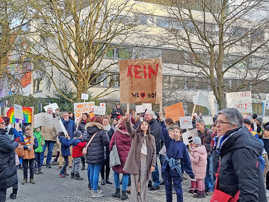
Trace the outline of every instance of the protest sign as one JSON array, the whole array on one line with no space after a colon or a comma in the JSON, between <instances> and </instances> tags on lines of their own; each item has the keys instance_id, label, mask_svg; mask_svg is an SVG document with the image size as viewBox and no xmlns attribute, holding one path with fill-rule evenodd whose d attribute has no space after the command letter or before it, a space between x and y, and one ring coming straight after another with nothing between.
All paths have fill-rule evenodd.
<instances>
[{"instance_id":1,"label":"protest sign","mask_svg":"<svg viewBox=\"0 0 269 202\"><path fill-rule=\"evenodd\" d=\"M162 64L160 59L137 59L135 60L123 60L119 61L120 75L120 103L151 103L160 104L162 97Z\"/></svg>"},{"instance_id":2,"label":"protest sign","mask_svg":"<svg viewBox=\"0 0 269 202\"><path fill-rule=\"evenodd\" d=\"M165 114L165 118L170 118L174 121L178 121L180 117L184 117L184 112L183 103L180 102L173 105L169 106L168 106L164 108Z\"/></svg>"},{"instance_id":3,"label":"protest sign","mask_svg":"<svg viewBox=\"0 0 269 202\"><path fill-rule=\"evenodd\" d=\"M95 115L105 115L106 111L106 108L103 106L94 106L93 111Z\"/></svg>"},{"instance_id":4,"label":"protest sign","mask_svg":"<svg viewBox=\"0 0 269 202\"><path fill-rule=\"evenodd\" d=\"M152 111L152 103L143 103L142 105L146 111Z\"/></svg>"},{"instance_id":5,"label":"protest sign","mask_svg":"<svg viewBox=\"0 0 269 202\"><path fill-rule=\"evenodd\" d=\"M81 94L81 99L84 100L88 100L88 96L89 98L88 94Z\"/></svg>"},{"instance_id":6,"label":"protest sign","mask_svg":"<svg viewBox=\"0 0 269 202\"><path fill-rule=\"evenodd\" d=\"M23 120L24 116L23 118L23 109L21 105L14 104L14 115L15 119Z\"/></svg>"},{"instance_id":7,"label":"protest sign","mask_svg":"<svg viewBox=\"0 0 269 202\"><path fill-rule=\"evenodd\" d=\"M32 107L22 107L23 115L22 123L32 123L33 109ZM8 118L10 119L10 123L15 123L19 121L19 119L15 118L15 112L14 107L10 107L6 113Z\"/></svg>"},{"instance_id":8,"label":"protest sign","mask_svg":"<svg viewBox=\"0 0 269 202\"><path fill-rule=\"evenodd\" d=\"M190 130L182 134L183 141L185 145L188 145L193 142L193 138L198 136L198 133L196 129L191 129L193 130Z\"/></svg>"},{"instance_id":9,"label":"protest sign","mask_svg":"<svg viewBox=\"0 0 269 202\"><path fill-rule=\"evenodd\" d=\"M227 107L231 108L235 108L239 110L239 112L244 113L248 113L252 114L252 100L251 91L247 91L243 92L237 92L227 93L226 95Z\"/></svg>"},{"instance_id":10,"label":"protest sign","mask_svg":"<svg viewBox=\"0 0 269 202\"><path fill-rule=\"evenodd\" d=\"M144 106L142 105L136 105L136 113L144 113L145 111Z\"/></svg>"},{"instance_id":11,"label":"protest sign","mask_svg":"<svg viewBox=\"0 0 269 202\"><path fill-rule=\"evenodd\" d=\"M50 107L53 111L54 113L56 109L59 109L59 107L57 103L53 103L51 104L50 104L46 106L44 106L44 109L47 113L47 111Z\"/></svg>"},{"instance_id":12,"label":"protest sign","mask_svg":"<svg viewBox=\"0 0 269 202\"><path fill-rule=\"evenodd\" d=\"M37 128L41 126L45 126L51 128L55 127L55 123L56 119L50 114L46 113L39 113L35 115L34 116L34 128Z\"/></svg>"},{"instance_id":13,"label":"protest sign","mask_svg":"<svg viewBox=\"0 0 269 202\"><path fill-rule=\"evenodd\" d=\"M183 129L188 129L193 128L192 121L192 117L190 116L186 116L184 117L180 117L180 128Z\"/></svg>"},{"instance_id":14,"label":"protest sign","mask_svg":"<svg viewBox=\"0 0 269 202\"><path fill-rule=\"evenodd\" d=\"M84 113L89 113L94 111L94 107L95 103L93 102L86 102L82 103L74 103L74 112L76 123L82 115Z\"/></svg>"},{"instance_id":15,"label":"protest sign","mask_svg":"<svg viewBox=\"0 0 269 202\"><path fill-rule=\"evenodd\" d=\"M208 93L209 92L203 91L198 91L196 95L196 96L193 97L193 104L196 105L203 106L207 108L209 108Z\"/></svg>"}]
</instances>

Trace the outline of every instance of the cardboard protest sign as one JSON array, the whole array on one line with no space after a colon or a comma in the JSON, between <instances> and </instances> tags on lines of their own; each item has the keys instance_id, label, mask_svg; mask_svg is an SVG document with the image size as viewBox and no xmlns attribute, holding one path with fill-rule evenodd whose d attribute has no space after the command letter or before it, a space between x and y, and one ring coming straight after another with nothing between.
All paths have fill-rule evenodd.
<instances>
[{"instance_id":1,"label":"cardboard protest sign","mask_svg":"<svg viewBox=\"0 0 269 202\"><path fill-rule=\"evenodd\" d=\"M196 129L192 129L194 130L190 130L182 134L183 141L185 145L188 145L192 143L193 142L193 138L198 136L198 133Z\"/></svg>"},{"instance_id":2,"label":"cardboard protest sign","mask_svg":"<svg viewBox=\"0 0 269 202\"><path fill-rule=\"evenodd\" d=\"M82 103L74 103L74 112L76 123L80 117L81 117L83 113L89 113L94 111L94 107L95 103L93 102L86 102Z\"/></svg>"},{"instance_id":3,"label":"cardboard protest sign","mask_svg":"<svg viewBox=\"0 0 269 202\"><path fill-rule=\"evenodd\" d=\"M103 106L94 106L93 111L95 115L105 115L106 111L106 108Z\"/></svg>"},{"instance_id":4,"label":"cardboard protest sign","mask_svg":"<svg viewBox=\"0 0 269 202\"><path fill-rule=\"evenodd\" d=\"M231 108L235 108L239 110L239 112L244 113L248 113L252 114L252 100L251 91L247 91L243 92L237 92L227 93L226 95L227 107Z\"/></svg>"},{"instance_id":5,"label":"cardboard protest sign","mask_svg":"<svg viewBox=\"0 0 269 202\"><path fill-rule=\"evenodd\" d=\"M34 115L34 126L32 127L37 128L41 126L45 126L51 128L55 127L55 123L56 119L50 114L46 113L41 113Z\"/></svg>"},{"instance_id":6,"label":"cardboard protest sign","mask_svg":"<svg viewBox=\"0 0 269 202\"><path fill-rule=\"evenodd\" d=\"M164 108L165 114L165 118L170 118L174 121L178 121L180 117L184 117L184 112L183 103L180 102L173 105L169 106L168 106Z\"/></svg>"},{"instance_id":7,"label":"cardboard protest sign","mask_svg":"<svg viewBox=\"0 0 269 202\"><path fill-rule=\"evenodd\" d=\"M188 129L193 128L192 121L192 117L190 116L186 116L184 117L180 117L180 128L183 129Z\"/></svg>"},{"instance_id":8,"label":"cardboard protest sign","mask_svg":"<svg viewBox=\"0 0 269 202\"><path fill-rule=\"evenodd\" d=\"M23 120L24 116L23 118L23 109L21 105L14 104L14 115L15 119Z\"/></svg>"},{"instance_id":9,"label":"cardboard protest sign","mask_svg":"<svg viewBox=\"0 0 269 202\"><path fill-rule=\"evenodd\" d=\"M53 103L51 104L50 104L46 106L44 106L44 109L47 113L47 111L50 107L53 111L54 113L55 111L55 110L59 108L58 104L57 103Z\"/></svg>"},{"instance_id":10,"label":"cardboard protest sign","mask_svg":"<svg viewBox=\"0 0 269 202\"><path fill-rule=\"evenodd\" d=\"M135 60L123 60L119 61L120 75L120 103L152 103L159 104L162 99L162 64L160 59L137 59Z\"/></svg>"}]
</instances>

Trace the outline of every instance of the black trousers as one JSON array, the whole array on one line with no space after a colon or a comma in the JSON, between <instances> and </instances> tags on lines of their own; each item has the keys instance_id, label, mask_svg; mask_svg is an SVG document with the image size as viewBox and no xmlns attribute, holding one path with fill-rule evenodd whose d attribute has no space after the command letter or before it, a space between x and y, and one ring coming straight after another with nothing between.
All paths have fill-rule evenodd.
<instances>
[{"instance_id":1,"label":"black trousers","mask_svg":"<svg viewBox=\"0 0 269 202\"><path fill-rule=\"evenodd\" d=\"M23 173L24 179L28 179L28 169L30 169L30 179L33 179L34 177L34 165L35 159L23 159Z\"/></svg>"},{"instance_id":2,"label":"black trousers","mask_svg":"<svg viewBox=\"0 0 269 202\"><path fill-rule=\"evenodd\" d=\"M102 166L101 171L101 175L102 179L108 180L109 179L110 169L110 165L109 158L105 160ZM106 177L105 175L106 172Z\"/></svg>"},{"instance_id":3,"label":"black trousers","mask_svg":"<svg viewBox=\"0 0 269 202\"><path fill-rule=\"evenodd\" d=\"M5 202L6 200L6 195L7 189L6 188L2 188L1 190L0 188L0 202Z\"/></svg>"}]
</instances>

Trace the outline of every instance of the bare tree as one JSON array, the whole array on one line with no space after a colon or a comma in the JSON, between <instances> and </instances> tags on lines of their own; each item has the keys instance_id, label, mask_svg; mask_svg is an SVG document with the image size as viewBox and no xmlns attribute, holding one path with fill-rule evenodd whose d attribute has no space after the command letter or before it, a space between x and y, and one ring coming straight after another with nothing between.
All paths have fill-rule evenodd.
<instances>
[{"instance_id":1,"label":"bare tree","mask_svg":"<svg viewBox=\"0 0 269 202\"><path fill-rule=\"evenodd\" d=\"M32 39L36 46L32 48L31 53L34 60L39 61L43 61L46 65L52 67L45 69L36 67L41 71L45 71L47 75L51 80L56 90L60 93L58 86L56 73L72 83L76 90L76 100L80 99L82 93L87 93L90 88L96 86L105 80L110 76L109 71L115 63L113 62L104 61L106 55L111 43L116 41L119 44L126 39L130 30L132 29L132 25L122 22L122 15L127 15L131 6L128 1L86 0L48 0L38 1L32 0L31 3L34 9L35 14L34 18L36 22L34 26L39 36L33 35ZM101 97L109 93L108 88L98 94L95 98ZM98 79L101 75L103 79Z\"/></svg>"},{"instance_id":2,"label":"bare tree","mask_svg":"<svg viewBox=\"0 0 269 202\"><path fill-rule=\"evenodd\" d=\"M265 51L269 41L264 36L268 24L268 20L262 16L257 17L257 10L262 9L264 0L252 0L254 1L244 0L233 1L225 0L201 0L197 1L189 0L172 0L168 10L171 25L167 32L169 40L165 40L166 46L175 48L179 51L184 52L184 58L185 64L189 66L178 66L178 70L193 76L204 78L208 80L211 88L213 91L220 109L225 107L225 92L247 88L250 85L254 85L267 79L269 75L269 70L267 67L268 62ZM242 82L237 87L237 89L232 88L224 81L228 78L240 79ZM259 66L250 62L259 54ZM200 11L194 10L194 7Z\"/></svg>"}]
</instances>

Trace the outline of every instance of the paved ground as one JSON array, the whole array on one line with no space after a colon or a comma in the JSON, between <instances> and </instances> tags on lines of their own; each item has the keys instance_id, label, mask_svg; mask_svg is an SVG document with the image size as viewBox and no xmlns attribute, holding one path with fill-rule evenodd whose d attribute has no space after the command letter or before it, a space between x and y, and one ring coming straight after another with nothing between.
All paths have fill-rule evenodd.
<instances>
[{"instance_id":1,"label":"paved ground","mask_svg":"<svg viewBox=\"0 0 269 202\"><path fill-rule=\"evenodd\" d=\"M114 191L114 186L110 185L100 186L104 193L104 197L99 199L93 199L89 197L89 192L87 188L87 178L86 171L82 171L82 177L85 179L82 181L71 180L70 177L62 178L58 177L59 172L55 166L50 169L43 168L44 174L35 176L36 185L29 184L21 185L21 182L19 185L19 190L16 202L114 202L122 200L117 200L111 197L111 195ZM161 190L155 191L154 192L150 191L148 192L149 197L148 202L165 202L165 195L164 186L161 186ZM187 193L188 183L186 179L183 186L184 192L184 202L208 202L210 197L203 199L194 199L191 194ZM18 170L19 179L20 183L22 179L22 170ZM7 196L9 196L11 189L9 189ZM8 199L7 201L11 202L12 200ZM176 200L174 194L174 202ZM111 179L112 182L112 176Z\"/></svg>"}]
</instances>

